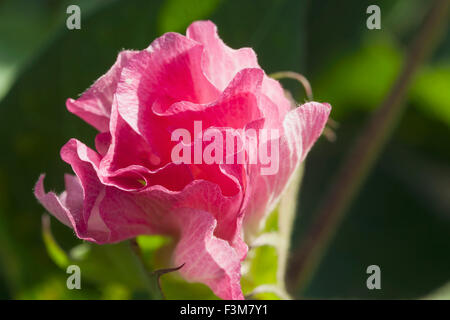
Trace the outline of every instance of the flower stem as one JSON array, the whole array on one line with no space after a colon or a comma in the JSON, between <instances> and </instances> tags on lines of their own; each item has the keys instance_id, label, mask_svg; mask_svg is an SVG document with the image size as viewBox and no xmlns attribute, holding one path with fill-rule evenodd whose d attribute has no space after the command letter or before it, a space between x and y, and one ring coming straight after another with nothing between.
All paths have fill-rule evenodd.
<instances>
[{"instance_id":1,"label":"flower stem","mask_svg":"<svg viewBox=\"0 0 450 320\"><path fill-rule=\"evenodd\" d=\"M290 290L300 292L306 288L312 277L329 243L336 231L352 200L354 199L380 154L385 144L402 115L406 107L403 102L409 87L418 68L432 51L438 37L445 29L447 13L450 1L446 0L436 0L433 4L427 17L421 29L413 41L403 68L391 90L384 101L371 117L346 157L320 207L310 228L297 251L293 253L288 274Z\"/></svg>"},{"instance_id":2,"label":"flower stem","mask_svg":"<svg viewBox=\"0 0 450 320\"><path fill-rule=\"evenodd\" d=\"M292 231L297 210L297 201L304 170L304 166L302 163L294 173L291 182L281 199L278 210L279 214L278 219L278 235L279 235L277 243L278 262L277 275L277 282L282 291L286 292L286 283L285 283L289 251L289 246L291 241Z\"/></svg>"},{"instance_id":3,"label":"flower stem","mask_svg":"<svg viewBox=\"0 0 450 320\"><path fill-rule=\"evenodd\" d=\"M160 287L159 282L159 275L154 272L149 271L146 264L140 247L135 238L130 241L130 248L133 252L136 258L136 262L141 272L142 278L150 300L161 300L165 298Z\"/></svg>"}]
</instances>

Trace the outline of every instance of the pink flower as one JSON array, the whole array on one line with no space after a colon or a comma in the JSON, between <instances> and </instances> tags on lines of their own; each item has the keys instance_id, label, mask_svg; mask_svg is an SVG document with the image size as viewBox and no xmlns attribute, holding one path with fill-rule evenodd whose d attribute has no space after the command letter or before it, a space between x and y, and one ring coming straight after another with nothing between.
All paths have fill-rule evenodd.
<instances>
[{"instance_id":1,"label":"pink flower","mask_svg":"<svg viewBox=\"0 0 450 320\"><path fill-rule=\"evenodd\" d=\"M247 246L243 240L244 234L255 232L263 216L273 209L291 176L322 132L330 111L329 104L310 102L294 109L278 82L266 76L258 64L254 51L249 48L234 50L225 45L218 36L216 27L211 21L198 21L189 26L186 36L175 33L168 33L157 39L144 51L121 51L113 67L77 100L67 99L67 109L99 130L95 140L96 152L74 138L61 149L61 158L72 166L75 175L65 175L66 190L60 195L44 191L42 175L36 185L34 194L44 207L60 221L73 229L79 238L101 244L115 242L145 234L166 234L175 236L178 241L173 257L174 266L186 263L179 273L187 280L205 283L220 297L226 299L243 299L240 283L240 266L247 253ZM181 163L172 161L171 153L177 142L171 140L171 132L180 127L193 134L195 121L202 121L203 130L213 127L222 132L232 129L277 129L280 136L258 140L258 146L267 145L275 141L279 147L278 173L269 175L261 174L262 164L238 163ZM194 137L191 147L200 142Z\"/></svg>"}]
</instances>

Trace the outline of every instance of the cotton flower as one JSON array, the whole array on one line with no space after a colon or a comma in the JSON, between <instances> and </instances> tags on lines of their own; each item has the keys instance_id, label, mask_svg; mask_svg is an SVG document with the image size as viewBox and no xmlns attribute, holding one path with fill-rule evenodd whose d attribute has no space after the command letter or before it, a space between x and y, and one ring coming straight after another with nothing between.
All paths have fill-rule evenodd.
<instances>
[{"instance_id":1,"label":"cotton flower","mask_svg":"<svg viewBox=\"0 0 450 320\"><path fill-rule=\"evenodd\" d=\"M286 98L280 84L267 76L258 64L254 51L249 48L234 50L225 45L219 37L215 25L209 21L197 21L189 27L185 36L175 33L166 33L142 51L122 51L109 71L101 77L77 100L67 99L67 109L99 130L95 140L95 151L76 139L69 140L61 151L61 158L71 166L75 175L65 175L66 190L58 195L52 192L44 193L43 174L36 184L35 195L45 208L59 220L74 230L79 238L100 244L117 242L144 234L161 234L173 236L178 241L172 257L174 265L184 264L179 273L187 280L201 282L209 286L216 295L224 299L242 299L240 267L248 249L244 239L248 239L256 232L263 217L275 207L290 178L321 133L330 113L330 105L312 102L296 107ZM207 147L208 143L195 132L194 124L200 120L202 127L200 134L211 128L225 135L229 131L242 133L267 131L279 134L261 136L252 148L235 148L231 155L224 146L225 156L222 161L211 163L203 161L173 161L173 150L179 143L172 134L181 128L190 135L191 141L183 146L195 152L197 146ZM273 145L277 145L276 172L262 174L267 164L249 161L253 153ZM239 155L245 161L224 161L229 157L237 159Z\"/></svg>"}]
</instances>

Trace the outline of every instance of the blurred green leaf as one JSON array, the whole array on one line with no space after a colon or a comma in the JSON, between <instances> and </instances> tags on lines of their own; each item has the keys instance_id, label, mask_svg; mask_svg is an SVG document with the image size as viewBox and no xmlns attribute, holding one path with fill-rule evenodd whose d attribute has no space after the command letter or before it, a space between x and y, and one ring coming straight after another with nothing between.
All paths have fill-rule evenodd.
<instances>
[{"instance_id":1,"label":"blurred green leaf","mask_svg":"<svg viewBox=\"0 0 450 320\"><path fill-rule=\"evenodd\" d=\"M220 299L214 295L210 288L203 284L199 283L190 283L181 278L178 274L174 273L170 273L162 276L160 281L163 292L167 300L215 300Z\"/></svg>"},{"instance_id":2,"label":"blurred green leaf","mask_svg":"<svg viewBox=\"0 0 450 320\"><path fill-rule=\"evenodd\" d=\"M147 266L150 270L165 269L171 266L171 258L174 247L173 239L171 237L158 235L144 235L136 238L138 244L140 248L143 258Z\"/></svg>"},{"instance_id":3,"label":"blurred green leaf","mask_svg":"<svg viewBox=\"0 0 450 320\"><path fill-rule=\"evenodd\" d=\"M214 12L218 5L220 4L221 0L192 0L188 1L182 0L166 0L163 5L158 16L158 31L161 35L166 32L179 32L184 33L185 29L192 21L204 19Z\"/></svg>"},{"instance_id":4,"label":"blurred green leaf","mask_svg":"<svg viewBox=\"0 0 450 320\"><path fill-rule=\"evenodd\" d=\"M450 65L443 65L434 67L430 66L426 68L419 73L412 87L410 96L412 100L420 109L424 113L432 117L441 122L445 123L450 127Z\"/></svg>"},{"instance_id":5,"label":"blurred green leaf","mask_svg":"<svg viewBox=\"0 0 450 320\"><path fill-rule=\"evenodd\" d=\"M89 254L91 249L91 244L89 243L82 243L78 245L77 245L70 250L69 254L72 260L78 261L83 260L85 260Z\"/></svg>"},{"instance_id":6,"label":"blurred green leaf","mask_svg":"<svg viewBox=\"0 0 450 320\"><path fill-rule=\"evenodd\" d=\"M70 265L77 265L81 269L83 279L96 284L105 290L104 295L110 298L114 298L128 296L130 290L143 291L147 289L160 291L157 287L157 278L148 272L142 261L140 261L136 253L132 251L129 241L124 241L116 244L98 245L91 243L83 243L71 249L71 253L69 257L55 240L50 229L50 217L46 215L43 218L43 236L45 245L48 253L51 258L61 269L65 270ZM160 236L153 239L140 240L148 245L145 249L149 250L150 246L157 248L157 243L164 243L164 239L160 239Z\"/></svg>"},{"instance_id":7,"label":"blurred green leaf","mask_svg":"<svg viewBox=\"0 0 450 320\"><path fill-rule=\"evenodd\" d=\"M384 38L372 38L364 43L360 49L356 51L352 51L341 57L336 57L335 61L319 75L314 79L312 84L315 96L320 101L329 101L333 106L332 117L335 119L340 119L347 114L355 110L370 110L378 106L384 96L387 92L400 69L402 56L399 50L392 41Z\"/></svg>"},{"instance_id":8,"label":"blurred green leaf","mask_svg":"<svg viewBox=\"0 0 450 320\"><path fill-rule=\"evenodd\" d=\"M63 300L96 299L100 298L99 292L91 288L86 287L83 285L81 290L69 290L66 285L66 281L67 279L63 276L52 276L39 283L33 287L20 293L16 298L18 299L31 300Z\"/></svg>"},{"instance_id":9,"label":"blurred green leaf","mask_svg":"<svg viewBox=\"0 0 450 320\"><path fill-rule=\"evenodd\" d=\"M10 0L5 0L0 3L0 48L3 48L0 52L0 101L8 91L17 77L26 65L30 63L41 51L57 34L61 28L65 28L65 23L67 16L66 9L69 5L74 4L80 6L83 19L89 15L92 11L101 5L104 6L113 0L64 0L52 3L52 5L43 5L44 1Z\"/></svg>"},{"instance_id":10,"label":"blurred green leaf","mask_svg":"<svg viewBox=\"0 0 450 320\"><path fill-rule=\"evenodd\" d=\"M82 271L82 275L90 281L99 285L107 285L111 283L116 283L121 284L132 290L145 290L147 285L147 277L146 272L140 264L134 252L130 248L130 243L127 241L115 244L103 245L90 244L90 250L85 256L83 260L74 261L71 263L78 265Z\"/></svg>"},{"instance_id":11,"label":"blurred green leaf","mask_svg":"<svg viewBox=\"0 0 450 320\"><path fill-rule=\"evenodd\" d=\"M132 298L132 293L131 295L130 289L122 284L114 283L110 283L108 284L102 288L102 292L101 299L106 300L127 300Z\"/></svg>"},{"instance_id":12,"label":"blurred green leaf","mask_svg":"<svg viewBox=\"0 0 450 320\"><path fill-rule=\"evenodd\" d=\"M143 235L145 236L141 236L137 237L137 242L139 245L142 251L152 251L160 248L164 245L168 244L171 240L170 238L165 236L159 235Z\"/></svg>"}]
</instances>

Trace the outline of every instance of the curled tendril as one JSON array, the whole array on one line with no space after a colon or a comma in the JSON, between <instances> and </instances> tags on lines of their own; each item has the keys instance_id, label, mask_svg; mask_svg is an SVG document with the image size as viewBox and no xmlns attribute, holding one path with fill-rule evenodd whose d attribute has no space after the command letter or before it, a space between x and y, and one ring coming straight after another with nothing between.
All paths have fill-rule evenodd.
<instances>
[{"instance_id":1,"label":"curled tendril","mask_svg":"<svg viewBox=\"0 0 450 320\"><path fill-rule=\"evenodd\" d=\"M277 80L285 78L288 78L296 80L301 83L304 88L308 101L312 101L313 99L313 95L311 86L309 82L306 77L301 74L295 72L289 71L281 71L274 73L270 74L270 77Z\"/></svg>"},{"instance_id":2,"label":"curled tendril","mask_svg":"<svg viewBox=\"0 0 450 320\"><path fill-rule=\"evenodd\" d=\"M305 91L308 101L312 101L313 97L312 88L307 78L302 74L290 71L279 71L281 72L276 72L269 75L272 78L278 80L287 78L296 80L301 83ZM336 139L335 129L337 129L339 125L337 122L330 118L327 123L327 127L324 129L323 133L327 140L333 143Z\"/></svg>"}]
</instances>

